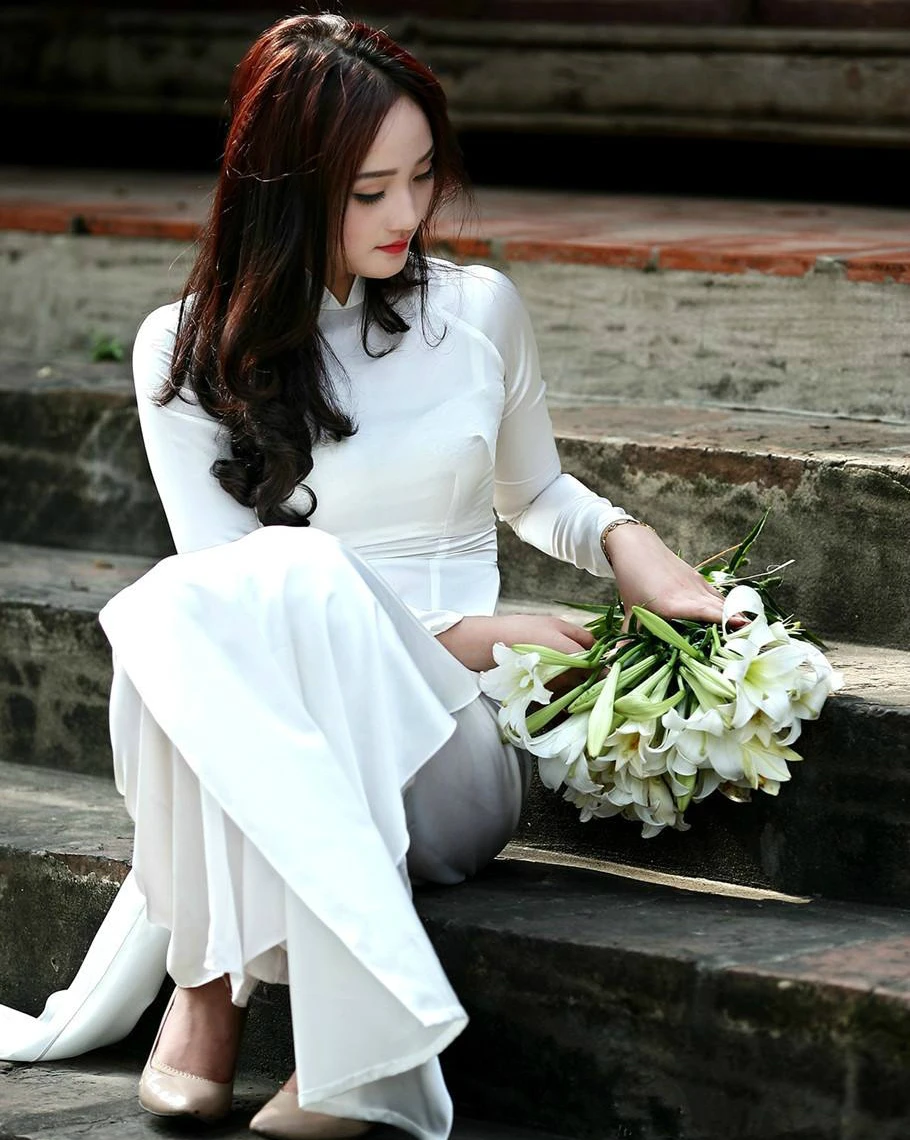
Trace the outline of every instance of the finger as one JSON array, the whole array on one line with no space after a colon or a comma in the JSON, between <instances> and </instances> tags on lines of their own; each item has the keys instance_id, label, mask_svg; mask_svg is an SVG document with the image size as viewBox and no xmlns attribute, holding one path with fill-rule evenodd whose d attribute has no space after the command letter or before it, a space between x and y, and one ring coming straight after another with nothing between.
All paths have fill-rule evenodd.
<instances>
[{"instance_id":1,"label":"finger","mask_svg":"<svg viewBox=\"0 0 910 1140\"><path fill-rule=\"evenodd\" d=\"M720 624L723 619L723 598L720 596L716 598L708 597L690 599L672 606L665 607L660 612L663 617L669 620L681 620L700 621Z\"/></svg>"},{"instance_id":2,"label":"finger","mask_svg":"<svg viewBox=\"0 0 910 1140\"><path fill-rule=\"evenodd\" d=\"M590 645L583 645L581 642L570 637L561 638L557 637L554 641L553 648L568 654L576 654L583 650L590 648ZM592 638L591 645L594 643Z\"/></svg>"},{"instance_id":3,"label":"finger","mask_svg":"<svg viewBox=\"0 0 910 1140\"><path fill-rule=\"evenodd\" d=\"M564 619L560 619L562 623L562 632L570 639L584 648L589 648L595 644L596 639L591 631L576 625Z\"/></svg>"}]
</instances>

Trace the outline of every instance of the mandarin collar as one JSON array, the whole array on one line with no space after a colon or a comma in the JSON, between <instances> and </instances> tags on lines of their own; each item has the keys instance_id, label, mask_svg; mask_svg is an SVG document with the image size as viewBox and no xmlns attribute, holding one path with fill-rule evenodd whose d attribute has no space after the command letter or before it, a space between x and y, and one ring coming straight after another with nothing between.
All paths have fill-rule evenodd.
<instances>
[{"instance_id":1,"label":"mandarin collar","mask_svg":"<svg viewBox=\"0 0 910 1140\"><path fill-rule=\"evenodd\" d=\"M324 286L321 307L321 311L345 311L355 309L362 305L365 297L365 283L363 277L355 276L347 301L342 305L328 288Z\"/></svg>"}]
</instances>

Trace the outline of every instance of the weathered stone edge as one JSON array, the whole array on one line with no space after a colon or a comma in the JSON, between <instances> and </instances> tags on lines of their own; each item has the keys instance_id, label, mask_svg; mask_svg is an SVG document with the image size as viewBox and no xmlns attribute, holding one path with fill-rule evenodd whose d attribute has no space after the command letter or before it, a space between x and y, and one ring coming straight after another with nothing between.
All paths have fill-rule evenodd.
<instances>
[{"instance_id":1,"label":"weathered stone edge","mask_svg":"<svg viewBox=\"0 0 910 1140\"><path fill-rule=\"evenodd\" d=\"M638 1137L725 1140L731 1117L740 1121L739 1135L762 1140L784 1140L799 1121L818 1140L840 1140L844 1114L852 1121L851 1137L899 1140L910 1101L907 996L887 970L910 943L910 915L894 912L880 934L872 911L828 908L833 932L816 940L799 932L813 911L776 904L709 899L547 867L498 863L471 885L417 892L417 906L451 981L472 1019L468 1030L444 1056L446 1074L462 1111L594 1139L636 1125ZM55 858L4 852L0 859L0 930L8 932L6 945L0 940L4 1001L37 1011L50 990L66 984L111 899L126 864L117 864L102 882L91 873L61 869ZM288 1018L284 992L265 986L254 1006L244 1062L271 1075L289 1067ZM732 946L740 929L749 944L725 962L710 933L721 928ZM156 1019L147 1016L124 1049L141 1056ZM851 960L868 974L854 983L832 980ZM745 1091L762 1106L750 1120L739 1102ZM756 956L756 923L768 926L767 945ZM692 938L700 929L708 936L698 949Z\"/></svg>"}]
</instances>

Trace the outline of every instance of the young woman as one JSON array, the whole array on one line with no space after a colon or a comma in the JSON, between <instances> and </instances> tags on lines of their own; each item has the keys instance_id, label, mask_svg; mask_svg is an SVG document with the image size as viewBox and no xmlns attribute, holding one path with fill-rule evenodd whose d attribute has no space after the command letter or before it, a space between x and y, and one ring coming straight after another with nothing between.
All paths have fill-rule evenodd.
<instances>
[{"instance_id":1,"label":"young woman","mask_svg":"<svg viewBox=\"0 0 910 1140\"><path fill-rule=\"evenodd\" d=\"M135 339L134 374L147 456L179 551L110 602L101 617L115 654L112 727L116 777L135 822L134 876L152 923L168 931L167 969L177 985L140 1083L140 1102L153 1113L217 1118L228 1111L243 1008L259 979L289 984L296 1071L250 1124L268 1136L352 1136L383 1120L426 1140L445 1140L453 1117L437 1058L467 1021L410 903L412 882L457 883L491 860L514 832L528 778L529 757L501 740L492 702L478 691L478 672L493 665L493 643L536 642L573 652L592 643L586 630L552 616L497 616L496 516L539 549L599 577L613 573L625 604L646 603L666 615L720 620L721 597L643 525L560 470L528 315L508 278L485 266L458 267L426 256L432 218L463 184L442 90L432 73L381 32L335 16L293 16L265 30L238 65L231 91L231 124L211 212L182 301L150 313Z\"/></svg>"}]
</instances>

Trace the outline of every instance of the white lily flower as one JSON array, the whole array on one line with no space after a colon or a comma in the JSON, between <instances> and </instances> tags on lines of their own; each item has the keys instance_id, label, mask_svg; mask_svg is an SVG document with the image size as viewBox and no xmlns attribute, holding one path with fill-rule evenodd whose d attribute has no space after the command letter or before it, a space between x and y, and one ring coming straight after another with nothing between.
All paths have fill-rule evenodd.
<instances>
[{"instance_id":1,"label":"white lily flower","mask_svg":"<svg viewBox=\"0 0 910 1140\"><path fill-rule=\"evenodd\" d=\"M741 746L735 734L731 731L732 705L707 708L698 707L689 717L682 717L675 708L664 715L663 720L666 731L673 734L676 757L674 767L681 775L690 774L682 765L685 760L693 769L712 769L728 780L741 779L745 773Z\"/></svg>"},{"instance_id":2,"label":"white lily flower","mask_svg":"<svg viewBox=\"0 0 910 1140\"><path fill-rule=\"evenodd\" d=\"M589 776L585 748L590 712L570 715L548 731L531 739L523 746L538 758L538 771L543 784L552 790L556 790L565 782L580 792L589 793L600 792L600 786L594 783Z\"/></svg>"},{"instance_id":3,"label":"white lily flower","mask_svg":"<svg viewBox=\"0 0 910 1140\"><path fill-rule=\"evenodd\" d=\"M826 700L832 693L841 689L844 684L843 674L833 668L823 653L815 646L810 643L802 643L804 658L801 664L800 691L791 693L792 704L795 715L801 719L810 720L817 719Z\"/></svg>"},{"instance_id":4,"label":"white lily flower","mask_svg":"<svg viewBox=\"0 0 910 1140\"><path fill-rule=\"evenodd\" d=\"M583 793L572 787L567 787L562 798L578 808L580 822L584 823L596 818L608 818L620 814L622 809L610 803L605 797L603 789L599 785L596 793Z\"/></svg>"},{"instance_id":5,"label":"white lily flower","mask_svg":"<svg viewBox=\"0 0 910 1140\"><path fill-rule=\"evenodd\" d=\"M802 693L801 667L805 659L805 645L791 640L784 644L766 645L763 649L750 641L742 640L732 649L722 651L724 662L723 675L736 685L736 707L733 719L733 727L740 728L748 722L758 708L779 728L788 728L795 716L791 703L791 693Z\"/></svg>"},{"instance_id":6,"label":"white lily flower","mask_svg":"<svg viewBox=\"0 0 910 1140\"><path fill-rule=\"evenodd\" d=\"M783 728L777 727L759 708L748 722L738 730L742 740L746 740L755 734L765 746L776 744L787 746L793 743L801 734L801 723L799 718L795 718L790 726Z\"/></svg>"},{"instance_id":7,"label":"white lily flower","mask_svg":"<svg viewBox=\"0 0 910 1140\"><path fill-rule=\"evenodd\" d=\"M637 812L639 817L647 826L648 830L655 828L659 831L665 827L677 827L680 821L673 795L666 782L659 778L650 778L646 783L648 794L648 805L647 812ZM643 828L643 837L650 837Z\"/></svg>"},{"instance_id":8,"label":"white lily flower","mask_svg":"<svg viewBox=\"0 0 910 1140\"><path fill-rule=\"evenodd\" d=\"M627 721L620 725L605 741L606 751L601 759L614 763L614 771L627 770L637 778L642 779L663 774L666 770L666 759L663 748L658 749L652 748L651 743L658 730L658 721L655 719L647 721Z\"/></svg>"},{"instance_id":9,"label":"white lily flower","mask_svg":"<svg viewBox=\"0 0 910 1140\"><path fill-rule=\"evenodd\" d=\"M776 794L780 783L791 779L787 761L799 761L801 758L796 752L773 741L767 746L763 745L756 735L743 742L743 753L745 761L745 778L753 788L766 790L773 785L774 789L772 794Z\"/></svg>"},{"instance_id":10,"label":"white lily flower","mask_svg":"<svg viewBox=\"0 0 910 1140\"><path fill-rule=\"evenodd\" d=\"M678 813L672 792L666 782L660 777L638 779L627 770L617 772L614 786L606 790L607 799L614 805L623 809L622 814L628 819L636 819L643 824L642 838L652 838L667 826L684 831L689 829L689 825L683 822L682 813Z\"/></svg>"},{"instance_id":11,"label":"white lily flower","mask_svg":"<svg viewBox=\"0 0 910 1140\"><path fill-rule=\"evenodd\" d=\"M479 684L482 691L500 702L498 720L504 736L514 743L526 745L529 737L525 724L528 708L533 702L544 706L550 702L552 694L545 684L566 670L564 666L541 664L540 654L535 652L519 653L501 643L495 643L492 648L493 657L497 664L495 668L479 673Z\"/></svg>"},{"instance_id":12,"label":"white lily flower","mask_svg":"<svg viewBox=\"0 0 910 1140\"><path fill-rule=\"evenodd\" d=\"M827 697L843 685L843 676L832 668L825 655L812 644L786 635L785 641L760 647L748 640L727 643L715 658L718 663L723 662L723 675L733 681L737 688L736 711L733 722L735 728L743 727L760 709L773 724L776 732L791 729L790 744L799 734L791 731L795 719L817 719Z\"/></svg>"},{"instance_id":13,"label":"white lily flower","mask_svg":"<svg viewBox=\"0 0 910 1140\"><path fill-rule=\"evenodd\" d=\"M717 773L720 780L734 784L741 782L755 789L766 781L782 782L790 779L787 761L799 761L801 757L781 742L766 718L755 717L738 730L731 727L728 707L726 719L718 709L698 710L688 718L683 718L673 709L664 718L669 731L677 733L674 746L677 753L700 770L709 769ZM704 798L699 792L693 799Z\"/></svg>"},{"instance_id":14,"label":"white lily flower","mask_svg":"<svg viewBox=\"0 0 910 1140\"><path fill-rule=\"evenodd\" d=\"M706 798L716 790L722 781L722 777L713 769L704 769L699 772L695 789L692 796L693 802L698 802Z\"/></svg>"},{"instance_id":15,"label":"white lily flower","mask_svg":"<svg viewBox=\"0 0 910 1140\"><path fill-rule=\"evenodd\" d=\"M775 635L771 630L766 617L764 605L758 592L752 587L740 584L731 588L724 601L722 615L722 625L725 643L741 640L747 640L760 647L775 640ZM738 629L729 629L728 624L732 616L740 613L753 615L752 621Z\"/></svg>"}]
</instances>

